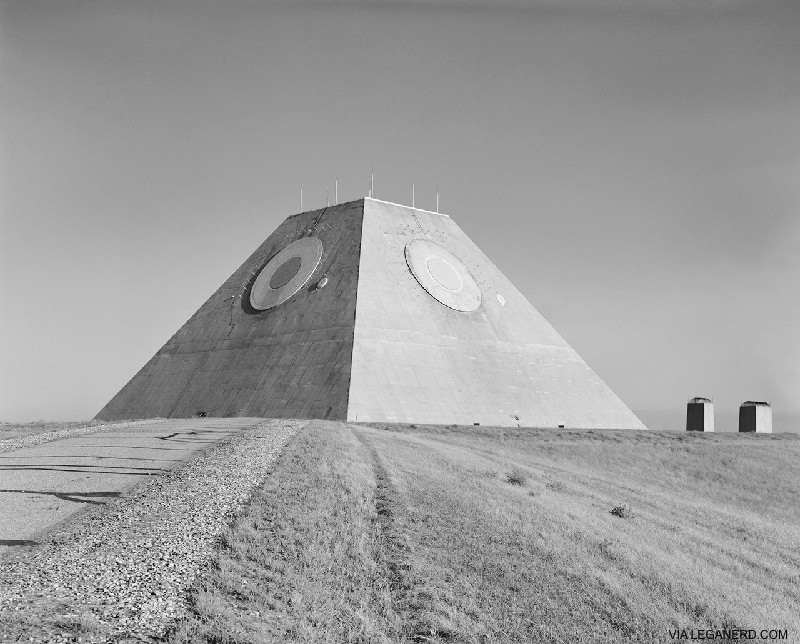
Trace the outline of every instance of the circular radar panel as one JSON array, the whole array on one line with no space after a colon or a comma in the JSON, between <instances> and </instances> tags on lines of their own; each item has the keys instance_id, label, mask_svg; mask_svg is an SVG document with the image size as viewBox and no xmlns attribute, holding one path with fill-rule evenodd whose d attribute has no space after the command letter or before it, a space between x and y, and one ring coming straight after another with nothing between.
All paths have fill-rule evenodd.
<instances>
[{"instance_id":1,"label":"circular radar panel","mask_svg":"<svg viewBox=\"0 0 800 644\"><path fill-rule=\"evenodd\" d=\"M254 310L263 311L276 307L289 299L306 284L318 266L322 256L323 246L321 240L316 237L305 237L290 244L277 253L262 269L250 289L249 302Z\"/></svg>"},{"instance_id":2,"label":"circular radar panel","mask_svg":"<svg viewBox=\"0 0 800 644\"><path fill-rule=\"evenodd\" d=\"M438 243L425 239L414 239L405 245L405 258L411 272L419 284L433 297L446 306L457 311L468 312L477 309L481 302L481 293L477 284L461 261L446 248Z\"/></svg>"}]
</instances>

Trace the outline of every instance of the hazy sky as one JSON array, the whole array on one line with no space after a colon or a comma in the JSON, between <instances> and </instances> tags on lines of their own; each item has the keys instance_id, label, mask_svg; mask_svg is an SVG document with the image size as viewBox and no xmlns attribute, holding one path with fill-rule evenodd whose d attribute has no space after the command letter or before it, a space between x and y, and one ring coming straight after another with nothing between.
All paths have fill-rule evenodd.
<instances>
[{"instance_id":1,"label":"hazy sky","mask_svg":"<svg viewBox=\"0 0 800 644\"><path fill-rule=\"evenodd\" d=\"M579 0L528 2L352 2L46 1L0 2L2 166L0 193L0 420L83 419L93 416L285 217L298 211L301 183L307 209L323 206L337 176L341 201L364 196L374 162L376 197L409 204L414 182L417 206L434 208L436 182L441 185L441 205L625 402L652 427L681 427L688 397L713 396L720 430L733 429L736 409L746 398L773 402L776 430L800 428L800 2Z\"/></svg>"}]
</instances>

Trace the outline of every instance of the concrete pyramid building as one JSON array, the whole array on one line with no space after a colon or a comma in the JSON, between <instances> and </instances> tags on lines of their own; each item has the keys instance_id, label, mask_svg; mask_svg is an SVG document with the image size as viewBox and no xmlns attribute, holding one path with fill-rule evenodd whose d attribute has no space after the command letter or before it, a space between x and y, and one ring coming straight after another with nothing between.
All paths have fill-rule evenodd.
<instances>
[{"instance_id":1,"label":"concrete pyramid building","mask_svg":"<svg viewBox=\"0 0 800 644\"><path fill-rule=\"evenodd\" d=\"M644 428L643 424L604 383L448 216L366 198L288 217L96 416L104 420L152 417L231 416L321 418L353 421L514 426L603 428Z\"/></svg>"}]
</instances>

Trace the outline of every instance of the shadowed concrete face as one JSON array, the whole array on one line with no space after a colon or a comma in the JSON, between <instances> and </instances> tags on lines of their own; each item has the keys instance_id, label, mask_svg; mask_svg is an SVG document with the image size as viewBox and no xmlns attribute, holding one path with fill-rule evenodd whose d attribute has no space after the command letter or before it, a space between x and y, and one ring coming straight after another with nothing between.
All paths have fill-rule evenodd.
<instances>
[{"instance_id":1,"label":"shadowed concrete face","mask_svg":"<svg viewBox=\"0 0 800 644\"><path fill-rule=\"evenodd\" d=\"M641 423L448 216L366 198L288 218L97 416L106 419L164 416L191 416L203 410L210 416L245 415L267 417L331 418L341 420L536 426L644 428Z\"/></svg>"},{"instance_id":2,"label":"shadowed concrete face","mask_svg":"<svg viewBox=\"0 0 800 644\"><path fill-rule=\"evenodd\" d=\"M190 417L204 411L208 416L235 416L319 418L346 419L363 209L363 200L296 215L285 220L132 379L98 414L98 418ZM284 285L279 284L293 269L298 257L300 265Z\"/></svg>"}]
</instances>

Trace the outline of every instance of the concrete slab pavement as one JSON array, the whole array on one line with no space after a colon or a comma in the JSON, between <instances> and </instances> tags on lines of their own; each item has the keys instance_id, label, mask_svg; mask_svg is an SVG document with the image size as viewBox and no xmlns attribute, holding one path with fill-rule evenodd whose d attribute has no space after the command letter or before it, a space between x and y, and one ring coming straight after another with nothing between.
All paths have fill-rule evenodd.
<instances>
[{"instance_id":1,"label":"concrete slab pavement","mask_svg":"<svg viewBox=\"0 0 800 644\"><path fill-rule=\"evenodd\" d=\"M0 554L15 546L35 545L38 534L72 517L88 505L105 503L150 476L162 475L194 453L217 441L264 422L258 418L203 418L199 419L175 419L143 424L55 441L33 447L0 454Z\"/></svg>"}]
</instances>

